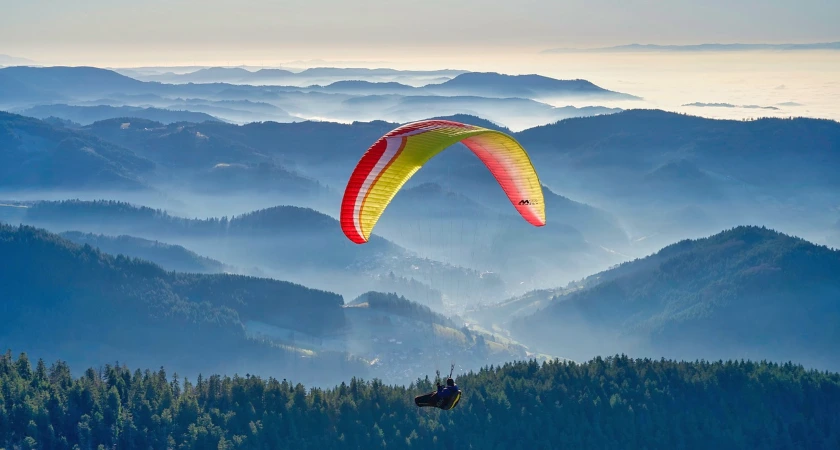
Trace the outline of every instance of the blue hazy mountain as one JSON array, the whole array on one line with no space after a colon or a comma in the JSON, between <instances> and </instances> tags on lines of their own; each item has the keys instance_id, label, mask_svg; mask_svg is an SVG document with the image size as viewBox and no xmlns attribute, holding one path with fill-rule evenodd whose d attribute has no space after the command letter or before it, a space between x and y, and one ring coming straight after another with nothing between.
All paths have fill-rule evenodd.
<instances>
[{"instance_id":1,"label":"blue hazy mountain","mask_svg":"<svg viewBox=\"0 0 840 450\"><path fill-rule=\"evenodd\" d=\"M469 96L479 96L495 98L524 98L528 99L552 97L600 97L606 99L619 100L639 99L637 97L604 89L586 80L562 80L539 75L509 75L492 72L483 73L469 72L460 74L444 82L417 87L394 82L373 82L361 80L348 80L335 82L325 86L308 86L308 90L364 95L395 94L410 96L424 95Z\"/></svg>"},{"instance_id":2,"label":"blue hazy mountain","mask_svg":"<svg viewBox=\"0 0 840 450\"><path fill-rule=\"evenodd\" d=\"M118 188L137 189L148 188L143 177L155 169L155 164L123 147L82 132L62 127L57 127L36 119L0 111L0 164L0 187L8 189L35 190L45 188Z\"/></svg>"},{"instance_id":3,"label":"blue hazy mountain","mask_svg":"<svg viewBox=\"0 0 840 450\"><path fill-rule=\"evenodd\" d=\"M391 202L377 225L376 232L393 241L435 259L492 271L508 285L522 288L526 286L550 286L556 283L558 276L565 280L572 280L622 260L603 247L627 246L628 239L616 222L608 213L554 194L546 188L546 215L551 218L545 227L536 228L525 222L511 206L508 200L496 185L489 185L471 190L462 186L445 186L435 182L426 182L404 187Z\"/></svg>"},{"instance_id":4,"label":"blue hazy mountain","mask_svg":"<svg viewBox=\"0 0 840 450\"><path fill-rule=\"evenodd\" d=\"M167 124L178 122L189 122L220 121L220 119L205 113L186 110L181 110L124 106L115 107L106 105L90 106L81 106L61 104L35 106L18 112L23 115L44 119L48 117L56 117L86 125L99 121L117 118L137 118L160 122Z\"/></svg>"},{"instance_id":5,"label":"blue hazy mountain","mask_svg":"<svg viewBox=\"0 0 840 450\"><path fill-rule=\"evenodd\" d=\"M218 123L157 125L146 121L134 121L135 125L124 129L120 121L112 120L93 124L88 127L89 132L109 141L117 143L164 164L208 168L218 164L274 162L310 171L305 174L331 183L345 177L367 147L394 126L390 123L380 122L345 124L326 122L279 123L275 122L252 123L240 126Z\"/></svg>"},{"instance_id":6,"label":"blue hazy mountain","mask_svg":"<svg viewBox=\"0 0 840 450\"><path fill-rule=\"evenodd\" d=\"M214 95L237 86L232 84L214 83L178 85L141 81L110 70L92 67L38 67L19 66L15 67L0 68L0 92L14 94L0 98L0 106L28 107L43 104L87 102L103 98L131 96L148 101L148 96L166 97L171 99L184 98L208 98ZM264 88L257 86L239 86L253 92L260 92Z\"/></svg>"},{"instance_id":7,"label":"blue hazy mountain","mask_svg":"<svg viewBox=\"0 0 840 450\"><path fill-rule=\"evenodd\" d=\"M613 169L631 176L641 176L659 165L679 159L691 162L701 168L735 177L738 181L756 185L775 186L782 190L804 185L840 186L840 179L833 175L839 156L831 150L840 140L840 123L831 120L800 118L790 119L769 118L751 121L710 119L655 110L630 110L621 113L584 118L567 119L554 124L536 127L516 134L537 162L563 161L562 167L585 172ZM627 178L621 177L613 181L626 195L633 192Z\"/></svg>"},{"instance_id":8,"label":"blue hazy mountain","mask_svg":"<svg viewBox=\"0 0 840 450\"><path fill-rule=\"evenodd\" d=\"M448 317L434 311L426 306L418 304L409 300L404 297L391 293L386 293L373 291L369 291L348 302L346 306L353 307L365 307L373 310L377 310L420 321L433 323L457 329L460 325L460 318L456 317Z\"/></svg>"},{"instance_id":9,"label":"blue hazy mountain","mask_svg":"<svg viewBox=\"0 0 840 450\"><path fill-rule=\"evenodd\" d=\"M425 89L436 93L475 96L500 97L538 98L553 97L596 97L615 100L627 100L638 99L638 97L605 89L585 80L560 80L535 74L525 75L509 75L492 72L483 73L471 72L462 74L450 80L440 84L426 86Z\"/></svg>"},{"instance_id":10,"label":"blue hazy mountain","mask_svg":"<svg viewBox=\"0 0 840 450\"><path fill-rule=\"evenodd\" d=\"M385 223L403 221L439 221L442 228L439 232L453 234L452 238L472 237L472 233L479 233L471 227L489 228L522 221L503 193L497 193L498 187L488 183L482 188L487 192L482 195L459 184L454 183L443 186L438 182L415 183L399 191L386 211L399 218ZM566 224L577 240L582 235L590 242L605 245L627 245L628 237L621 227L617 218L608 212L557 194L547 187L543 186L547 217L551 217L551 222ZM469 222L469 228L462 229L458 227L466 227Z\"/></svg>"},{"instance_id":11,"label":"blue hazy mountain","mask_svg":"<svg viewBox=\"0 0 840 450\"><path fill-rule=\"evenodd\" d=\"M194 112L203 113L231 122L241 124L269 120L279 122L288 122L301 121L302 119L291 115L280 107L264 102L256 102L248 100L217 100L189 99L183 100L177 99L173 101L160 101L166 104L165 109L174 110L186 110ZM191 122L200 122L195 119Z\"/></svg>"},{"instance_id":12,"label":"blue hazy mountain","mask_svg":"<svg viewBox=\"0 0 840 450\"><path fill-rule=\"evenodd\" d=\"M78 129L83 126L79 123L69 120L53 116L49 116L40 120L52 126L62 128L62 127L67 128Z\"/></svg>"},{"instance_id":13,"label":"blue hazy mountain","mask_svg":"<svg viewBox=\"0 0 840 450\"><path fill-rule=\"evenodd\" d=\"M516 138L526 147L545 184L564 194L599 206L623 218L633 238L650 251L686 237L698 237L744 223L758 223L785 230L807 232L812 239L823 238L827 226L838 219L829 212L840 185L835 169L840 166L840 155L834 150L840 146L840 123L830 120L803 118L784 119L768 118L750 121L709 119L655 110L631 110L615 114L563 120L555 124L535 127L516 134ZM687 207L707 218L702 221L672 220Z\"/></svg>"},{"instance_id":14,"label":"blue hazy mountain","mask_svg":"<svg viewBox=\"0 0 840 450\"><path fill-rule=\"evenodd\" d=\"M264 81L267 79L277 78L282 79L293 77L294 73L290 71L281 69L265 69L257 71L250 71L243 68L210 67L183 74L178 74L170 73L148 77L147 78L157 81L181 83L205 83L226 82L239 83L257 81Z\"/></svg>"},{"instance_id":15,"label":"blue hazy mountain","mask_svg":"<svg viewBox=\"0 0 840 450\"><path fill-rule=\"evenodd\" d=\"M210 258L204 257L179 245L173 245L162 242L125 235L113 236L72 231L58 234L63 238L80 245L86 244L99 249L104 253L115 255L123 255L152 262L167 270L191 273L221 273L234 270L219 261Z\"/></svg>"},{"instance_id":16,"label":"blue hazy mountain","mask_svg":"<svg viewBox=\"0 0 840 450\"><path fill-rule=\"evenodd\" d=\"M514 324L519 337L527 336L542 349L575 358L584 358L594 354L626 352L642 355L678 355L681 359L758 358L779 361L797 360L810 366L835 370L840 366L840 358L834 350L840 328L840 252L761 227L736 227L707 238L681 241L645 258L624 263L613 269L591 276L578 285L580 289L558 295L546 307Z\"/></svg>"},{"instance_id":17,"label":"blue hazy mountain","mask_svg":"<svg viewBox=\"0 0 840 450\"><path fill-rule=\"evenodd\" d=\"M83 96L98 95L114 92L134 92L143 89L144 82L122 75L110 70L93 67L40 67L17 66L0 69L0 89L7 82L14 81L27 88L51 92L66 96L73 95Z\"/></svg>"},{"instance_id":18,"label":"blue hazy mountain","mask_svg":"<svg viewBox=\"0 0 840 450\"><path fill-rule=\"evenodd\" d=\"M230 136L215 131L213 127L204 128L203 124L188 123L164 124L143 119L122 118L96 122L82 129L112 142L117 142L144 157L157 163L160 169L157 173L168 176L165 184L213 196L220 193L255 192L264 195L284 194L285 198L296 196L302 200L312 198L330 198L337 195L317 180L302 174L283 165L284 159L280 154L270 154L252 146L245 139L241 139L234 133Z\"/></svg>"},{"instance_id":19,"label":"blue hazy mountain","mask_svg":"<svg viewBox=\"0 0 840 450\"><path fill-rule=\"evenodd\" d=\"M323 82L330 83L338 81L368 81L372 82L389 80L450 78L465 72L461 70L440 70L420 71L387 69L316 67L298 71L274 68L255 70L248 70L243 68L211 67L200 69L186 73L169 73L147 75L137 74L131 74L145 81L151 81L167 83L213 83L254 84L294 84L300 86L307 86L315 82Z\"/></svg>"},{"instance_id":20,"label":"blue hazy mountain","mask_svg":"<svg viewBox=\"0 0 840 450\"><path fill-rule=\"evenodd\" d=\"M341 295L279 280L223 274L174 273L146 260L101 252L102 239L88 239L73 232L67 235L86 241L82 246L41 229L0 225L0 254L15 262L14 267L0 273L0 280L10 298L0 306L0 338L4 344L45 358L62 356L63 360L99 364L116 360L147 365L171 364L182 376L221 369L242 370L252 374L288 373L314 384L338 383L338 378L374 374L391 382L408 382L426 372L417 363L432 364L433 355L456 358L465 368L525 357L526 349L508 340L501 341L486 332L468 330L455 315L442 316L427 307L392 293L364 292L364 302L345 305ZM405 354L414 353L413 362L405 362Z\"/></svg>"},{"instance_id":21,"label":"blue hazy mountain","mask_svg":"<svg viewBox=\"0 0 840 450\"><path fill-rule=\"evenodd\" d=\"M569 106L557 107L527 98L510 97L506 98L486 96L468 95L435 96L429 95L419 95L405 96L388 94L353 97L342 102L343 108L332 113L337 119L376 120L387 120L401 123L425 119L434 116L449 116L459 114L467 114L481 117L506 125L510 128L527 128L538 124L551 123L570 117L580 117L621 112L621 108L612 108L596 106L581 107Z\"/></svg>"},{"instance_id":22,"label":"blue hazy mountain","mask_svg":"<svg viewBox=\"0 0 840 450\"><path fill-rule=\"evenodd\" d=\"M619 113L563 120L555 124L537 127L513 134L526 147L546 184L561 192L573 187L593 194L626 197L636 194L639 189L647 189L645 182L662 184L671 188L679 188L680 177L690 173L693 180L727 189L747 185L794 193L805 186L836 187L839 182L833 171L837 163L832 147L840 138L840 124L834 121L815 119L763 119L750 122L708 119L660 111L632 110ZM256 123L240 126L221 124L189 124L180 131L198 140L197 133L219 141L219 150L229 154L235 149L243 155L278 155L313 171L308 175L342 180L364 151L377 139L398 124L376 121L368 123L339 124L314 122L294 123ZM101 137L134 150L157 142L157 138L170 139L181 125L165 127L145 133L152 137L139 144L130 137L140 133L121 130L112 122L91 126L90 130ZM239 162L260 160L259 156L241 156L213 162ZM463 157L457 161L456 173L465 173L461 164L473 164L476 158ZM168 153L177 152L179 146L158 144L170 149ZM459 120L481 120L460 115ZM447 152L438 158L449 161Z\"/></svg>"},{"instance_id":23,"label":"blue hazy mountain","mask_svg":"<svg viewBox=\"0 0 840 450\"><path fill-rule=\"evenodd\" d=\"M374 69L344 69L336 68L308 69L293 76L300 77L319 76L323 73L341 75L326 85L284 86L239 85L219 79L205 79L185 84L171 84L138 80L110 70L91 67L37 67L19 66L0 69L0 88L4 88L7 83L18 83L14 86L52 93L58 96L91 98L95 95L132 94L184 95L192 92L192 97L205 97L208 93L235 88L257 91L268 90L278 92L301 91L325 91L357 94L362 90L378 93L400 94L435 93L446 95L531 98L538 97L565 97L598 96L611 99L632 99L636 97L627 94L610 91L585 80L561 80L538 75L509 75L492 72L482 73L457 71L450 74L452 78L442 83L428 84L422 87L415 87L394 81L376 81L353 78L359 70L365 73L393 73L378 71ZM250 72L243 69L216 68L197 71L203 75L217 71L224 73L232 71L238 74L247 73L258 76L265 71ZM176 77L190 77L190 73Z\"/></svg>"},{"instance_id":24,"label":"blue hazy mountain","mask_svg":"<svg viewBox=\"0 0 840 450\"><path fill-rule=\"evenodd\" d=\"M150 236L218 239L253 240L248 246L236 251L251 258L265 258L271 260L275 266L292 268L308 265L325 269L331 267L346 268L359 259L372 258L379 252L400 252L399 248L384 239L374 236L368 246L360 246L353 244L343 236L336 220L312 209L288 206L279 206L228 218L191 219L167 214L163 211L122 202L69 200L57 202L36 202L27 209L24 221L53 229L60 228L109 234L127 234L146 238ZM283 252L277 253L278 244L284 248ZM333 251L318 251L319 248ZM303 239L310 236L314 239Z\"/></svg>"},{"instance_id":25,"label":"blue hazy mountain","mask_svg":"<svg viewBox=\"0 0 840 450\"><path fill-rule=\"evenodd\" d=\"M33 202L24 209L15 209L16 215L8 220L43 227L54 232L71 231L111 235L127 235L183 246L203 255L249 271L254 266L279 278L348 295L357 295L372 285L392 289L403 295L418 293L435 295L428 289L428 279L418 279L418 273L436 280L438 290L451 290L457 285L471 283L473 287L472 295L504 296L504 285L494 278L482 278L478 271L417 257L405 249L375 234L366 245L355 245L344 236L336 219L308 208L285 206L273 207L231 217L192 219L168 214L161 210L114 201L73 201ZM427 301L439 302L432 295Z\"/></svg>"},{"instance_id":26,"label":"blue hazy mountain","mask_svg":"<svg viewBox=\"0 0 840 450\"><path fill-rule=\"evenodd\" d=\"M544 185L568 198L604 209L625 221L622 227L648 251L688 236L699 236L749 220L784 228L810 226L791 213L789 207L805 208L820 215L818 234L838 219L829 217L830 203L820 200L839 190L833 168L839 165L831 148L840 142L840 127L837 122L817 119L763 119L755 121L714 120L660 111L632 110L621 113L566 120L512 134L527 148ZM240 126L221 124L186 125L179 134L170 129L143 133L144 145L168 149L161 154L174 158L181 154L200 162L200 153L188 152L178 136L190 142L199 142L199 132L208 146L219 145L218 162L258 164L268 158L282 159L281 165L337 190L345 186L348 174L371 143L399 124L377 121L366 123L257 123ZM411 185L431 181L463 194L493 192L497 185L479 159L458 145L431 160L412 180ZM100 137L140 152L118 126L112 125L107 135L93 129ZM495 124L462 114L457 120L491 126ZM157 143L170 139L172 144ZM509 208L501 201L499 208Z\"/></svg>"},{"instance_id":27,"label":"blue hazy mountain","mask_svg":"<svg viewBox=\"0 0 840 450\"><path fill-rule=\"evenodd\" d=\"M315 91L340 93L358 95L366 95L389 94L412 95L422 94L424 89L396 82L375 82L360 80L345 80L332 83L325 86L310 85L305 89Z\"/></svg>"},{"instance_id":28,"label":"blue hazy mountain","mask_svg":"<svg viewBox=\"0 0 840 450\"><path fill-rule=\"evenodd\" d=\"M0 70L0 91L11 94L0 98L0 107L17 111L39 106L32 114L41 117L53 115L84 123L116 115L128 115L107 107L174 109L209 115L217 119L240 123L266 120L289 122L313 118L321 120L384 120L401 122L434 116L467 113L484 117L517 129L553 122L564 118L618 112L617 108L606 108L595 105L581 108L570 106L556 107L535 101L531 96L551 98L574 97L621 99L628 96L600 88L585 80L559 80L536 75L514 76L493 73L459 74L446 82L417 87L394 81L371 82L357 79L339 78L326 85L295 85L236 84L225 82L211 82L176 84L140 81L106 69L62 67L14 67ZM164 118L160 110L136 112L135 116L168 122L183 120L198 121L211 118L198 115L192 118L171 114ZM43 107L57 104L71 105L72 111L49 112ZM247 102L269 104L276 109L269 111L262 107L249 107ZM217 104L222 101L240 102L237 106ZM349 77L354 73L335 69Z\"/></svg>"},{"instance_id":29,"label":"blue hazy mountain","mask_svg":"<svg viewBox=\"0 0 840 450\"><path fill-rule=\"evenodd\" d=\"M655 196L672 196L675 201L690 198L694 199L701 198L707 198L712 200L719 199L724 195L721 183L711 174L701 169L693 162L686 159L680 159L670 161L656 167L643 175L641 184Z\"/></svg>"},{"instance_id":30,"label":"blue hazy mountain","mask_svg":"<svg viewBox=\"0 0 840 450\"><path fill-rule=\"evenodd\" d=\"M660 111L633 110L622 113L563 120L551 125L537 127L513 134L528 150L544 185L563 196L604 209L625 221L622 226L647 252L687 236L699 236L749 220L785 229L805 230L825 236L825 230L838 219L830 215L830 197L838 191L836 152L830 150L840 142L840 127L837 122L817 119L764 119L753 121L714 120ZM137 119L128 123L116 119L85 127L85 131L127 149L169 171L188 169L194 172L188 177L173 171L169 177L188 185L258 190L273 186L304 187L310 192L319 192L319 185L338 193L363 152L378 138L399 124L381 121L346 124L318 122L286 123L263 122L240 126L218 123L161 125ZM412 183L434 182L460 193L488 191L497 185L477 158L457 146L436 157L418 173ZM791 208L803 208L816 214L808 221ZM468 123L477 118L457 116Z\"/></svg>"},{"instance_id":31,"label":"blue hazy mountain","mask_svg":"<svg viewBox=\"0 0 840 450\"><path fill-rule=\"evenodd\" d=\"M106 254L88 245L77 245L56 235L35 228L0 225L0 255L15 262L0 272L0 280L6 297L0 308L0 340L7 346L47 357L96 364L119 360L150 366L171 365L182 374L237 367L254 374L294 368L294 354L265 342L251 339L246 335L245 322L254 319L316 335L345 327L341 296L281 281L222 274L187 274L167 271L148 261ZM363 367L341 355L332 357L326 352L313 358L310 363L297 365L298 375L335 383L329 374L345 368L352 372L365 373Z\"/></svg>"},{"instance_id":32,"label":"blue hazy mountain","mask_svg":"<svg viewBox=\"0 0 840 450\"><path fill-rule=\"evenodd\" d=\"M116 143L166 167L210 169L218 164L253 163L270 162L271 158L261 154L246 144L226 139L217 135L210 136L201 132L203 124L187 123L165 124L147 119L123 117L95 122L85 127L85 131L109 141Z\"/></svg>"},{"instance_id":33,"label":"blue hazy mountain","mask_svg":"<svg viewBox=\"0 0 840 450\"><path fill-rule=\"evenodd\" d=\"M5 72L5 69L0 69L0 107L9 107L9 105L26 104L41 102L51 102L58 101L67 98L58 92L51 90L36 83L30 83L19 78L18 74Z\"/></svg>"}]
</instances>

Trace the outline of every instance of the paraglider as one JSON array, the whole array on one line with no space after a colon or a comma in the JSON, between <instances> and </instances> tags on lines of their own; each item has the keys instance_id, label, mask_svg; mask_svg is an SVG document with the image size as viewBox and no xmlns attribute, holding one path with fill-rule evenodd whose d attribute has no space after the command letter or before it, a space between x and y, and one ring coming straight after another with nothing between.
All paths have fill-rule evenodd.
<instances>
[{"instance_id":1,"label":"paraglider","mask_svg":"<svg viewBox=\"0 0 840 450\"><path fill-rule=\"evenodd\" d=\"M452 371L454 371L454 363L450 374L446 381L446 388L438 383L437 386L437 391L415 397L415 404L419 407L436 407L445 410L449 410L453 408L459 403L461 396L461 392L455 383L452 377Z\"/></svg>"},{"instance_id":2,"label":"paraglider","mask_svg":"<svg viewBox=\"0 0 840 450\"><path fill-rule=\"evenodd\" d=\"M362 244L367 242L375 225L387 206L404 184L430 159L448 147L460 142L472 151L487 167L500 185L514 207L527 222L537 227L545 225L545 209L540 181L526 151L513 137L499 131L447 120L423 120L398 127L377 140L362 157L350 177L341 203L340 222L344 234L354 243Z\"/></svg>"},{"instance_id":3,"label":"paraglider","mask_svg":"<svg viewBox=\"0 0 840 450\"><path fill-rule=\"evenodd\" d=\"M521 217L531 225L541 228L546 223L544 199L540 181L525 149L512 137L502 132L481 127L447 120L424 120L400 126L381 137L367 150L353 170L344 192L340 213L340 225L347 238L358 245L368 241L377 222L391 201L407 181L434 156L457 143L462 143L478 157L489 170ZM448 411L458 405L462 393L455 383L451 371L445 387L437 383L437 390L415 397L417 407L435 407ZM434 327L430 324L434 336Z\"/></svg>"}]
</instances>

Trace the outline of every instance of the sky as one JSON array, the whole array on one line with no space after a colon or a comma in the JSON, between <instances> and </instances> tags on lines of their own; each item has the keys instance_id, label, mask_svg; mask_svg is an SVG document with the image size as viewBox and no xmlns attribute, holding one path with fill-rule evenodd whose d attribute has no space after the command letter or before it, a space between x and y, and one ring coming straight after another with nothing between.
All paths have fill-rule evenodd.
<instances>
[{"instance_id":1,"label":"sky","mask_svg":"<svg viewBox=\"0 0 840 450\"><path fill-rule=\"evenodd\" d=\"M335 0L72 0L0 0L0 54L23 57L47 64L82 64L119 66L169 64L270 64L293 59L398 59L416 55L426 57L440 55L450 59L477 51L492 51L495 58L559 47L593 47L640 43L664 44L735 43L794 43L840 41L840 0L490 0L359 1Z\"/></svg>"},{"instance_id":2,"label":"sky","mask_svg":"<svg viewBox=\"0 0 840 450\"><path fill-rule=\"evenodd\" d=\"M645 106L721 118L744 118L797 115L840 119L840 51L821 52L610 54L540 54L545 49L601 47L634 43L672 45L712 43L804 43L840 41L840 0L482 0L368 1L326 0L73 0L0 0L0 54L28 58L43 65L90 65L109 68L151 66L225 65L305 67L315 65L492 71L512 74L533 73L564 79L583 78L605 88L645 97ZM737 107L699 107L686 104L695 103L731 103ZM738 105L776 106L780 109L748 109ZM604 106L627 107L624 103Z\"/></svg>"}]
</instances>

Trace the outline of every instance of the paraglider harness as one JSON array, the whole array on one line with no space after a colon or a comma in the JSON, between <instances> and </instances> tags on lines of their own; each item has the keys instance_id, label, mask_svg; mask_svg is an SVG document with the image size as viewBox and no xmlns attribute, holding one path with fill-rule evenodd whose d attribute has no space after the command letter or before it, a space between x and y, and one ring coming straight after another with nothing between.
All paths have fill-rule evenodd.
<instances>
[{"instance_id":1,"label":"paraglider harness","mask_svg":"<svg viewBox=\"0 0 840 450\"><path fill-rule=\"evenodd\" d=\"M450 373L447 379L447 387L444 389L454 388L455 392L451 394L447 397L443 397L439 395L442 391L440 383L437 384L438 390L430 393L415 397L415 404L419 407L436 407L443 410L449 410L453 408L459 403L461 396L461 391L455 385L451 375L454 371L454 364L452 364ZM438 379L439 377L439 371L437 371Z\"/></svg>"}]
</instances>

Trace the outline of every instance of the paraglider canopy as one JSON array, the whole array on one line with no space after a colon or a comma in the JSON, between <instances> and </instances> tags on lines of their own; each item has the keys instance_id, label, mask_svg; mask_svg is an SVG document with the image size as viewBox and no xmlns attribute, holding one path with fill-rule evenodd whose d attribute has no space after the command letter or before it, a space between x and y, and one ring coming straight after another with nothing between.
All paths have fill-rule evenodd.
<instances>
[{"instance_id":1,"label":"paraglider canopy","mask_svg":"<svg viewBox=\"0 0 840 450\"><path fill-rule=\"evenodd\" d=\"M358 244L367 242L377 221L401 187L428 161L443 150L459 142L463 143L485 164L502 188L512 204L525 220L535 226L545 226L545 209L540 181L526 151L513 137L499 131L447 120L425 120L404 125L392 130L374 143L362 157L351 175L344 193L340 216L341 229L349 239Z\"/></svg>"}]
</instances>

